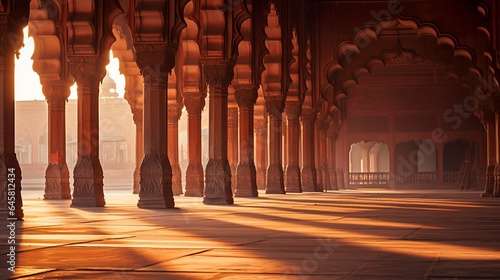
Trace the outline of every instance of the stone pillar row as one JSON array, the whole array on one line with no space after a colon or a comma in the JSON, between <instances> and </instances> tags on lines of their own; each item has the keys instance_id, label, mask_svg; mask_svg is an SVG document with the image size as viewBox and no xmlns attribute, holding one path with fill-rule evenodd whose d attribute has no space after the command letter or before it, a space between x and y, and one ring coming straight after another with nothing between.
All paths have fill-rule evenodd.
<instances>
[{"instance_id":1,"label":"stone pillar row","mask_svg":"<svg viewBox=\"0 0 500 280\"><path fill-rule=\"evenodd\" d=\"M235 168L234 193L231 187L231 174L228 157L228 98L228 88L232 75L232 67L229 63L218 61L204 61L204 74L209 86L210 108L210 160L204 172L201 160L201 113L205 105L205 93L182 93L189 120L189 164L186 174L186 185L185 196L204 197L204 204L233 204L233 192L236 197L257 197L257 179L264 186L267 194L283 194L287 192L317 191L329 188L328 163L327 153L331 148L326 142L327 130L323 127L318 130L316 124L316 112L311 110L302 112L300 104L284 104L282 97L270 97L265 100L266 116L255 119L257 126L254 130L254 108L258 95L255 85L233 85L237 112L233 132L239 140L236 145L237 163ZM142 107L133 109L133 118L136 125L137 148L136 157L138 164L134 174L134 192L139 194L138 208L174 208L174 196L182 193L177 149L170 150L168 145L178 147L178 123L180 108L167 102L167 85L169 63L176 56L166 51L164 44L137 46L137 63L144 79ZM78 160L74 170L73 207L101 207L105 205L103 186L103 173L99 158L99 84L105 73L98 56L90 57L70 57L70 70L78 86ZM71 199L68 168L66 163L65 138L65 101L68 97L71 81L46 81L43 85L49 108L49 163L46 173L45 199ZM288 144L285 149L287 156L287 165L284 173L282 159L283 111L285 116ZM299 143L303 144L303 169L299 167ZM254 158L256 149L259 169L258 174ZM257 148L254 144L254 132L257 132ZM8 156L4 156L1 163L8 162ZM300 137L301 123L303 134L302 142Z\"/></svg>"}]
</instances>

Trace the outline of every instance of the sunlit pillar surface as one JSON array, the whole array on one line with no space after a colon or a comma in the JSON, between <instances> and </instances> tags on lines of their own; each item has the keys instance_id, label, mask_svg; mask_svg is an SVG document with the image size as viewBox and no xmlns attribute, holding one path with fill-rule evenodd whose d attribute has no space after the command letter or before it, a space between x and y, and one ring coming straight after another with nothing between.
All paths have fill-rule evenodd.
<instances>
[{"instance_id":1,"label":"sunlit pillar surface","mask_svg":"<svg viewBox=\"0 0 500 280\"><path fill-rule=\"evenodd\" d=\"M178 122L182 111L178 108L182 105L174 104L169 104L168 107L168 157L171 165L172 171L172 187L173 195L180 195L183 193L182 184L182 177L181 169L179 164L178 137Z\"/></svg>"},{"instance_id":2,"label":"sunlit pillar surface","mask_svg":"<svg viewBox=\"0 0 500 280\"><path fill-rule=\"evenodd\" d=\"M78 56L70 58L70 70L77 83L78 95L78 159L74 169L74 185L72 207L101 207L105 205L103 186L103 172L99 157L99 84L104 76L105 72L104 66L97 56L91 57L81 57Z\"/></svg>"},{"instance_id":3,"label":"sunlit pillar surface","mask_svg":"<svg viewBox=\"0 0 500 280\"><path fill-rule=\"evenodd\" d=\"M268 145L269 149L268 154L269 157L266 178L266 194L285 194L282 158L282 113L284 105L281 96L276 98L266 98L266 106L268 113Z\"/></svg>"},{"instance_id":4,"label":"sunlit pillar surface","mask_svg":"<svg viewBox=\"0 0 500 280\"><path fill-rule=\"evenodd\" d=\"M257 177L254 159L254 107L257 97L257 90L251 85L235 88L235 97L238 105L239 115L239 138L240 142L239 157L239 162L237 168L237 182L235 196L240 197L258 197L257 186Z\"/></svg>"},{"instance_id":5,"label":"sunlit pillar surface","mask_svg":"<svg viewBox=\"0 0 500 280\"><path fill-rule=\"evenodd\" d=\"M70 94L70 89L71 83L67 81L48 81L43 83L43 90L47 100L48 106L48 158L49 162L46 170L45 183L44 199L71 199L69 176L69 170L66 161L66 134L65 109L66 101Z\"/></svg>"},{"instance_id":6,"label":"sunlit pillar surface","mask_svg":"<svg viewBox=\"0 0 500 280\"><path fill-rule=\"evenodd\" d=\"M156 44L149 47L146 45L141 45L137 53L137 63L141 71L144 78L144 114L143 118L144 134L144 156L141 164L140 173L140 186L138 208L174 208L174 201L172 189L172 172L167 153L167 80L170 70L168 65L173 65L170 61L175 61L175 54L171 52L167 52L164 45L160 44Z\"/></svg>"},{"instance_id":7,"label":"sunlit pillar surface","mask_svg":"<svg viewBox=\"0 0 500 280\"><path fill-rule=\"evenodd\" d=\"M287 131L287 138L285 150L287 154L287 163L285 171L285 192L298 193L302 192L300 168L299 165L299 152L300 134L299 119L301 111L301 105L299 102L287 103L285 106L286 127Z\"/></svg>"},{"instance_id":8,"label":"sunlit pillar surface","mask_svg":"<svg viewBox=\"0 0 500 280\"><path fill-rule=\"evenodd\" d=\"M188 113L188 160L189 162L186 173L186 183L185 196L196 197L202 197L204 189L204 173L202 163L202 146L201 141L202 137L201 132L201 113L205 105L205 94L199 93L183 93L184 103Z\"/></svg>"},{"instance_id":9,"label":"sunlit pillar surface","mask_svg":"<svg viewBox=\"0 0 500 280\"><path fill-rule=\"evenodd\" d=\"M205 189L203 202L206 204L234 204L231 186L231 172L228 160L228 130L227 126L228 112L228 87L233 75L232 65L224 61L211 61L204 63L203 68L204 74L209 87L209 160L205 172Z\"/></svg>"}]
</instances>

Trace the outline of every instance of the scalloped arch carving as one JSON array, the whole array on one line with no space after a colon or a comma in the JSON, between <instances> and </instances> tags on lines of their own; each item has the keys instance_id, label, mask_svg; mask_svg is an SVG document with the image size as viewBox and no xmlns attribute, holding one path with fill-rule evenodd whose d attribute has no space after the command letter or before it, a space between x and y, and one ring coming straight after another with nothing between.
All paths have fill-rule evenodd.
<instances>
[{"instance_id":1,"label":"scalloped arch carving","mask_svg":"<svg viewBox=\"0 0 500 280\"><path fill-rule=\"evenodd\" d=\"M196 3L189 1L184 8L184 20L186 24L186 28L182 32L180 36L180 42L176 60L176 69L178 88L181 93L192 93L197 94L204 89L201 68L201 62L200 64L201 57L200 48L198 43L199 29L198 21L195 21Z\"/></svg>"},{"instance_id":2,"label":"scalloped arch carving","mask_svg":"<svg viewBox=\"0 0 500 280\"><path fill-rule=\"evenodd\" d=\"M30 19L28 25L28 36L33 37L35 48L33 55L33 70L39 75L41 83L52 80L65 80L67 77L67 67L65 67L63 59L63 46L59 35L62 31L57 29L61 20L60 5L59 1L52 1L48 4L38 0L34 0L30 2Z\"/></svg>"},{"instance_id":3,"label":"scalloped arch carving","mask_svg":"<svg viewBox=\"0 0 500 280\"><path fill-rule=\"evenodd\" d=\"M270 6L269 13L267 19L267 24L265 31L267 37L265 44L268 51L268 54L264 56L264 65L266 70L262 74L262 87L264 96L278 96L283 94L282 91L282 56L281 28L277 11L273 2Z\"/></svg>"},{"instance_id":4,"label":"scalloped arch carving","mask_svg":"<svg viewBox=\"0 0 500 280\"><path fill-rule=\"evenodd\" d=\"M324 73L327 81L334 86L335 92L345 92L347 87L357 84L359 77L370 72L371 68L377 65L385 65L403 63L419 64L432 63L441 67L464 84L476 84L481 73L480 67L476 66L476 58L472 50L459 44L452 35L440 34L437 28L430 24L421 24L415 20L398 17L372 27L367 26L363 29L358 29L354 37L354 42L343 42L337 46L333 54L334 60L326 66ZM385 48L392 39L394 46L400 45L391 50ZM416 42L412 44L412 40Z\"/></svg>"}]
</instances>

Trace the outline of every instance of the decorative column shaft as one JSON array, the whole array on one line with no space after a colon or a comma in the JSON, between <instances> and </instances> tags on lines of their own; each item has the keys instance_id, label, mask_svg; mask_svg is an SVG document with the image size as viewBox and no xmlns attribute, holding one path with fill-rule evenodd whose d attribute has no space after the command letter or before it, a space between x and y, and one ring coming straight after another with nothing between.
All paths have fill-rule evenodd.
<instances>
[{"instance_id":1,"label":"decorative column shaft","mask_svg":"<svg viewBox=\"0 0 500 280\"><path fill-rule=\"evenodd\" d=\"M257 186L259 190L266 190L266 182L267 160L267 118L264 116L262 116L261 119L256 120L255 128L256 140L256 171L257 173L256 178L257 182Z\"/></svg>"},{"instance_id":2,"label":"decorative column shaft","mask_svg":"<svg viewBox=\"0 0 500 280\"><path fill-rule=\"evenodd\" d=\"M314 147L315 159L314 157L316 170L317 188L316 192L317 191L322 192L325 188L324 189L323 175L323 170L322 172L323 167L321 149L322 144L320 143L325 140L321 138L321 122L317 117L314 123L314 137L315 143Z\"/></svg>"},{"instance_id":3,"label":"decorative column shaft","mask_svg":"<svg viewBox=\"0 0 500 280\"><path fill-rule=\"evenodd\" d=\"M286 192L297 193L302 193L300 168L299 165L299 151L300 135L299 118L301 111L301 103L297 102L287 102L285 106L286 124L287 133L286 138L287 138L285 150L287 153L287 165L285 171L285 186Z\"/></svg>"},{"instance_id":4,"label":"decorative column shaft","mask_svg":"<svg viewBox=\"0 0 500 280\"><path fill-rule=\"evenodd\" d=\"M328 153L328 162L330 173L330 190L339 190L338 185L337 179L336 160L336 147L337 133L332 124L329 134L328 141L328 145L327 149Z\"/></svg>"},{"instance_id":5,"label":"decorative column shaft","mask_svg":"<svg viewBox=\"0 0 500 280\"><path fill-rule=\"evenodd\" d=\"M243 86L235 87L235 96L239 111L239 134L240 144L239 161L237 169L237 179L235 196L240 197L258 197L257 184L257 174L254 161L254 105L257 99L257 89L250 85L247 86Z\"/></svg>"},{"instance_id":6,"label":"decorative column shaft","mask_svg":"<svg viewBox=\"0 0 500 280\"><path fill-rule=\"evenodd\" d=\"M238 163L238 147L239 149L238 140L238 108L236 104L231 104L228 109L228 117L227 121L228 133L228 159L231 171L231 183L232 191L234 194L235 190L237 181L236 179L236 175Z\"/></svg>"},{"instance_id":7,"label":"decorative column shaft","mask_svg":"<svg viewBox=\"0 0 500 280\"><path fill-rule=\"evenodd\" d=\"M136 128L136 166L134 172L134 179L133 194L139 194L140 188L140 166L143 158L144 152L144 147L143 124L143 110L134 110L133 113L133 118Z\"/></svg>"},{"instance_id":8,"label":"decorative column shaft","mask_svg":"<svg viewBox=\"0 0 500 280\"><path fill-rule=\"evenodd\" d=\"M495 130L496 140L496 159L495 178L495 183L493 192L493 196L498 197L500 197L500 111L496 109L495 114L495 126L496 132Z\"/></svg>"},{"instance_id":9,"label":"decorative column shaft","mask_svg":"<svg viewBox=\"0 0 500 280\"><path fill-rule=\"evenodd\" d=\"M105 68L96 56L88 57L76 56L69 58L70 62L70 70L77 83L78 93L78 159L74 169L74 185L72 207L101 207L105 205L103 186L103 172L99 157L99 84L104 76Z\"/></svg>"},{"instance_id":10,"label":"decorative column shaft","mask_svg":"<svg viewBox=\"0 0 500 280\"><path fill-rule=\"evenodd\" d=\"M175 207L172 189L172 171L167 152L167 82L168 74L173 67L175 59L175 53L166 50L164 44L152 44L150 45L136 45L137 51L137 63L144 78L144 105L143 109L144 149L144 155L140 169L140 188L138 206L140 208L171 208Z\"/></svg>"},{"instance_id":11,"label":"decorative column shaft","mask_svg":"<svg viewBox=\"0 0 500 280\"><path fill-rule=\"evenodd\" d=\"M196 197L202 197L204 190L204 173L202 163L202 146L201 141L202 137L201 132L201 112L205 105L205 98L206 94L202 93L183 93L184 103L188 113L188 158L189 162L186 173L186 185L185 196Z\"/></svg>"},{"instance_id":12,"label":"decorative column shaft","mask_svg":"<svg viewBox=\"0 0 500 280\"><path fill-rule=\"evenodd\" d=\"M323 187L323 191L331 190L330 185L330 175L329 173L330 171L328 163L328 145L327 132L327 128L324 128L320 130L320 151L322 166Z\"/></svg>"},{"instance_id":13,"label":"decorative column shaft","mask_svg":"<svg viewBox=\"0 0 500 280\"><path fill-rule=\"evenodd\" d=\"M230 63L223 61L202 61L204 75L209 86L209 104L210 108L209 113L209 161L205 170L206 182L204 196L204 204L234 204L231 186L231 172L228 160L227 152L228 146L228 131L227 127L228 111L228 88L233 76L233 67Z\"/></svg>"},{"instance_id":14,"label":"decorative column shaft","mask_svg":"<svg viewBox=\"0 0 500 280\"><path fill-rule=\"evenodd\" d=\"M489 197L493 195L495 186L495 176L496 156L498 147L496 141L496 126L494 114L492 112L485 117L484 125L486 130L487 152L487 161L486 178L485 182L484 193L480 195L484 197Z\"/></svg>"},{"instance_id":15,"label":"decorative column shaft","mask_svg":"<svg viewBox=\"0 0 500 280\"><path fill-rule=\"evenodd\" d=\"M173 104L169 104L168 107L168 148L167 146L168 153L168 157L171 165L172 173L172 187L173 195L180 195L183 193L182 184L182 177L181 169L179 164L178 137L178 121L181 115L182 111L181 112L182 107L181 105Z\"/></svg>"},{"instance_id":16,"label":"decorative column shaft","mask_svg":"<svg viewBox=\"0 0 500 280\"><path fill-rule=\"evenodd\" d=\"M316 119L316 115L314 111L310 110L303 110L301 115L302 131L302 153L303 165L301 174L302 182L302 190L305 192L315 192L318 188L317 183L315 163L315 135L314 124Z\"/></svg>"},{"instance_id":17,"label":"decorative column shaft","mask_svg":"<svg viewBox=\"0 0 500 280\"><path fill-rule=\"evenodd\" d=\"M269 155L268 166L266 177L266 194L285 194L282 160L282 117L281 119L284 104L281 97L273 98L268 97L266 100L266 105L268 113L268 145L269 149L268 154Z\"/></svg>"},{"instance_id":18,"label":"decorative column shaft","mask_svg":"<svg viewBox=\"0 0 500 280\"><path fill-rule=\"evenodd\" d=\"M66 135L65 112L65 103L70 94L70 89L71 83L67 81L51 81L43 83L43 92L47 99L48 107L48 155L49 163L46 170L44 199L71 199L69 175L69 170L66 161Z\"/></svg>"},{"instance_id":19,"label":"decorative column shaft","mask_svg":"<svg viewBox=\"0 0 500 280\"><path fill-rule=\"evenodd\" d=\"M19 36L11 38L23 38L21 27L16 32L10 28L11 19L3 13L0 17L0 209L1 219L5 218L23 220L24 214L22 207L23 203L21 193L21 170L15 152L15 110L14 87L14 56L20 46L14 46L12 40L8 40L7 35Z\"/></svg>"}]
</instances>

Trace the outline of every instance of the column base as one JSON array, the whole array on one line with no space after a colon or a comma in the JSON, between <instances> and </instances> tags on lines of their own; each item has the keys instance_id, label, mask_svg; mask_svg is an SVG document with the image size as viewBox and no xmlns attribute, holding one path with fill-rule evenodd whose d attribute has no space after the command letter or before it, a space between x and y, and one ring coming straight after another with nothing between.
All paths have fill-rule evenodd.
<instances>
[{"instance_id":1,"label":"column base","mask_svg":"<svg viewBox=\"0 0 500 280\"><path fill-rule=\"evenodd\" d=\"M323 173L322 175L323 177L323 191L326 191L331 189L331 185L329 173L329 169L327 164L326 163L322 169Z\"/></svg>"},{"instance_id":2,"label":"column base","mask_svg":"<svg viewBox=\"0 0 500 280\"><path fill-rule=\"evenodd\" d=\"M257 189L260 190L265 190L266 188L266 169L264 168L258 168L256 174L256 179Z\"/></svg>"},{"instance_id":3,"label":"column base","mask_svg":"<svg viewBox=\"0 0 500 280\"><path fill-rule=\"evenodd\" d=\"M330 190L337 191L339 190L337 178L337 174L335 169L330 175Z\"/></svg>"},{"instance_id":4,"label":"column base","mask_svg":"<svg viewBox=\"0 0 500 280\"><path fill-rule=\"evenodd\" d=\"M343 169L337 169L336 172L337 179L336 177L338 189L346 189L344 182L344 176Z\"/></svg>"},{"instance_id":5,"label":"column base","mask_svg":"<svg viewBox=\"0 0 500 280\"><path fill-rule=\"evenodd\" d=\"M285 189L287 193L302 193L302 188L300 183L301 181L300 173L300 169L298 165L293 165L295 166L287 166L286 171L286 180Z\"/></svg>"},{"instance_id":6,"label":"column base","mask_svg":"<svg viewBox=\"0 0 500 280\"><path fill-rule=\"evenodd\" d=\"M46 200L62 200L71 199L70 185L69 178L69 170L66 164L49 164L46 171L46 176L44 198Z\"/></svg>"},{"instance_id":7,"label":"column base","mask_svg":"<svg viewBox=\"0 0 500 280\"><path fill-rule=\"evenodd\" d=\"M230 205L234 204L233 196L231 186L231 172L229 164L227 160L217 159L210 159L207 165L205 176L206 176L206 183L203 202L204 204L213 205Z\"/></svg>"},{"instance_id":8,"label":"column base","mask_svg":"<svg viewBox=\"0 0 500 280\"><path fill-rule=\"evenodd\" d=\"M22 178L21 174L21 170L15 154L5 155L5 159L0 158L0 214L1 218L5 220L8 218L22 221L24 217L23 204L21 192L22 188L21 183ZM8 199L13 196L8 193L14 191L14 202ZM8 209L12 207L13 205L15 209Z\"/></svg>"},{"instance_id":9,"label":"column base","mask_svg":"<svg viewBox=\"0 0 500 280\"><path fill-rule=\"evenodd\" d=\"M323 192L324 188L323 178L323 174L322 167L318 167L317 169L316 167L316 173L317 185L316 192Z\"/></svg>"},{"instance_id":10,"label":"column base","mask_svg":"<svg viewBox=\"0 0 500 280\"><path fill-rule=\"evenodd\" d=\"M266 185L266 194L286 194L284 185L283 172L281 165L270 165L268 168L267 172Z\"/></svg>"},{"instance_id":11,"label":"column base","mask_svg":"<svg viewBox=\"0 0 500 280\"><path fill-rule=\"evenodd\" d=\"M236 197L258 197L257 185L256 178L256 171L254 163L240 163L237 168L237 182L235 194Z\"/></svg>"},{"instance_id":12,"label":"column base","mask_svg":"<svg viewBox=\"0 0 500 280\"><path fill-rule=\"evenodd\" d=\"M79 157L74 169L74 183L73 198L71 207L103 207L105 204L103 188L103 171L99 159L94 157L87 156L83 157Z\"/></svg>"},{"instance_id":13,"label":"column base","mask_svg":"<svg viewBox=\"0 0 500 280\"><path fill-rule=\"evenodd\" d=\"M172 170L167 156L158 154L146 154L144 157L140 167L141 185L139 195L139 200L137 205L139 208L150 209L157 209L174 208L175 206L172 188Z\"/></svg>"},{"instance_id":14,"label":"column base","mask_svg":"<svg viewBox=\"0 0 500 280\"><path fill-rule=\"evenodd\" d=\"M316 179L316 171L314 167L308 166L310 167L304 167L303 166L301 180L302 178L302 191L305 192L316 192L318 188L317 186Z\"/></svg>"},{"instance_id":15,"label":"column base","mask_svg":"<svg viewBox=\"0 0 500 280\"><path fill-rule=\"evenodd\" d=\"M232 194L235 194L236 190L237 180L237 165L230 165L231 175L231 186Z\"/></svg>"},{"instance_id":16,"label":"column base","mask_svg":"<svg viewBox=\"0 0 500 280\"><path fill-rule=\"evenodd\" d=\"M183 194L182 181L181 174L181 170L179 165L173 165L171 166L172 170L172 187L173 195L176 196Z\"/></svg>"},{"instance_id":17,"label":"column base","mask_svg":"<svg viewBox=\"0 0 500 280\"><path fill-rule=\"evenodd\" d=\"M493 193L495 188L495 165L488 165L487 168L486 172L486 176L484 192L481 196L482 197L487 197L492 196Z\"/></svg>"},{"instance_id":18,"label":"column base","mask_svg":"<svg viewBox=\"0 0 500 280\"><path fill-rule=\"evenodd\" d=\"M184 196L189 197L203 197L204 187L204 181L203 166L200 164L190 164L187 169L186 174L186 188Z\"/></svg>"},{"instance_id":19,"label":"column base","mask_svg":"<svg viewBox=\"0 0 500 280\"><path fill-rule=\"evenodd\" d=\"M139 194L140 188L140 166L137 166L134 171L133 188L133 194Z\"/></svg>"}]
</instances>

